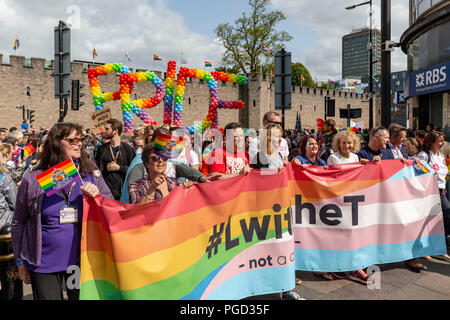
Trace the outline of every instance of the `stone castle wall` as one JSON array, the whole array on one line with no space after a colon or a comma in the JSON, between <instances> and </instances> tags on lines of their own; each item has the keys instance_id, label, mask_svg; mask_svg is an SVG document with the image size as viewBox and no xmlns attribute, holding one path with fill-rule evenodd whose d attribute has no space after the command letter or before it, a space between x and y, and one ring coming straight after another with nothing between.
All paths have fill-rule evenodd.
<instances>
[{"instance_id":1,"label":"stone castle wall","mask_svg":"<svg viewBox=\"0 0 450 320\"><path fill-rule=\"evenodd\" d=\"M45 60L40 58L31 58L32 66L24 66L25 57L11 55L9 64L0 65L0 127L20 126L22 122L22 110L15 107L23 104L27 108L35 110L35 127L50 127L59 120L59 99L54 98L54 87L53 68L46 65ZM339 126L345 126L347 121L339 118L339 108L346 108L348 103L353 108L362 108L362 119L352 119L356 122L363 120L367 127L369 122L368 109L368 96L359 94L308 88L293 87L292 98L292 109L285 112L286 128L294 128L298 110L304 128L316 128L316 118L324 118L324 97L327 95L336 100L336 114L334 118ZM254 78L249 79L246 108L247 117L243 117L239 110L219 110L219 127L223 127L229 122L243 120L248 121L249 128L259 128L262 124L263 113L274 109L274 85L270 76L259 74ZM196 79L186 82L185 96L183 106L183 125L190 125L197 121L201 121L206 115L209 107L208 98L209 91L206 83ZM85 95L79 100L85 103L78 111L72 111L69 106L65 121L80 123L86 128L91 126L90 114L94 109L86 69L86 63L74 61L71 66L72 70L71 80L79 80L84 87L80 91ZM221 100L239 100L242 94L243 89L236 84L218 82L219 96ZM155 93L155 89L151 82L139 82L135 84L131 99L151 98ZM102 92L114 91L119 89L119 78L117 73L99 77L100 85ZM159 124L163 124L163 102L147 111ZM122 115L119 101L112 101L104 104L111 107L114 118L122 119ZM379 123L379 106L375 102L375 123ZM139 118L135 117L133 121L136 128L143 123ZM159 72L155 72L163 81L165 76ZM26 94L29 86L30 96ZM0 55L0 64L2 61L2 55ZM87 66L92 68L92 63Z\"/></svg>"}]
</instances>

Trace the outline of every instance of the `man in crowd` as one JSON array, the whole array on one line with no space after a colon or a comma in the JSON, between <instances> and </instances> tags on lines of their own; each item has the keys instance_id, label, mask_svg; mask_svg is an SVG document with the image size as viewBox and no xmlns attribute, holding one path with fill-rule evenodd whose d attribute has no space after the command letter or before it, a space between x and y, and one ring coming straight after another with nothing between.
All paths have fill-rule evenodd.
<instances>
[{"instance_id":1,"label":"man in crowd","mask_svg":"<svg viewBox=\"0 0 450 320\"><path fill-rule=\"evenodd\" d=\"M105 126L105 138L111 141L101 145L96 153L95 159L103 175L104 179L115 199L119 201L128 168L135 155L135 152L131 146L127 143L121 143L121 136L123 128L122 123L116 119L109 119Z\"/></svg>"},{"instance_id":2,"label":"man in crowd","mask_svg":"<svg viewBox=\"0 0 450 320\"><path fill-rule=\"evenodd\" d=\"M0 128L0 142L4 140L9 134L9 133L8 129L4 128Z\"/></svg>"},{"instance_id":3,"label":"man in crowd","mask_svg":"<svg viewBox=\"0 0 450 320\"><path fill-rule=\"evenodd\" d=\"M371 161L378 161L383 160L394 159L392 152L387 152L386 148L390 138L389 130L387 128L380 126L382 127L376 127L371 129L369 133L370 138L369 143L358 152L359 159L365 159Z\"/></svg>"},{"instance_id":4,"label":"man in crowd","mask_svg":"<svg viewBox=\"0 0 450 320\"><path fill-rule=\"evenodd\" d=\"M275 124L282 125L282 120L280 114L274 111L269 111L264 115L263 120L263 126L265 127L269 124ZM256 159L256 154L260 151L259 148L260 140L259 142L259 136L251 140L249 147L249 155L250 159ZM287 162L289 154L289 149L287 141L283 137L278 151L282 156L284 161Z\"/></svg>"}]
</instances>

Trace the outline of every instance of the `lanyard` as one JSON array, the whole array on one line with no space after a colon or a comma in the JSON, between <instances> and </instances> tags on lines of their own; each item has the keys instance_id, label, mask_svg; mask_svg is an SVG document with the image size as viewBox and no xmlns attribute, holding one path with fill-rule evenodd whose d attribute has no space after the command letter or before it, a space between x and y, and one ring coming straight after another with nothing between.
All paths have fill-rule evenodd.
<instances>
[{"instance_id":1,"label":"lanyard","mask_svg":"<svg viewBox=\"0 0 450 320\"><path fill-rule=\"evenodd\" d=\"M113 159L113 162L117 162L117 159L120 153L120 145L119 143L119 148L115 157L112 149L111 144L109 146L112 159Z\"/></svg>"},{"instance_id":2,"label":"lanyard","mask_svg":"<svg viewBox=\"0 0 450 320\"><path fill-rule=\"evenodd\" d=\"M67 206L70 206L70 201L69 199L74 187L77 182L76 180L75 182L73 182L70 188L68 193L66 193L64 189L63 189L58 192L63 198ZM77 165L77 171L79 171L79 165Z\"/></svg>"}]
</instances>

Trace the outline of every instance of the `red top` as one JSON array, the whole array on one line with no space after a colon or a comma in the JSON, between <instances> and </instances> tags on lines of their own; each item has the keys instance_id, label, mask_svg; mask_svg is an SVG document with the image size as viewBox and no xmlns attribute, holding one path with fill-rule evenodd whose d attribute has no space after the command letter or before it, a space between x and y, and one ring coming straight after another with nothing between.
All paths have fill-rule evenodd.
<instances>
[{"instance_id":1,"label":"red top","mask_svg":"<svg viewBox=\"0 0 450 320\"><path fill-rule=\"evenodd\" d=\"M210 173L235 174L239 174L244 167L249 165L249 157L248 153L243 150L240 150L234 154L226 152L226 149L222 148L223 149L217 149L211 152L207 158L203 160L203 166L206 167L208 172Z\"/></svg>"}]
</instances>

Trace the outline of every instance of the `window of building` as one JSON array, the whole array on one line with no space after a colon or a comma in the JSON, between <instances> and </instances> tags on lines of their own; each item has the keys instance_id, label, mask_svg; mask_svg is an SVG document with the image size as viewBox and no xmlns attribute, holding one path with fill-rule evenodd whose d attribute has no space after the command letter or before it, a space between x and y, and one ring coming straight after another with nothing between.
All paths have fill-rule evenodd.
<instances>
[{"instance_id":1,"label":"window of building","mask_svg":"<svg viewBox=\"0 0 450 320\"><path fill-rule=\"evenodd\" d=\"M31 58L25 58L24 61L24 66L27 67L32 67L32 63Z\"/></svg>"}]
</instances>

